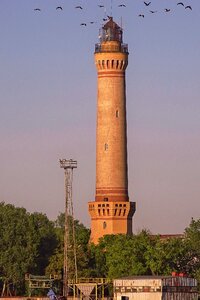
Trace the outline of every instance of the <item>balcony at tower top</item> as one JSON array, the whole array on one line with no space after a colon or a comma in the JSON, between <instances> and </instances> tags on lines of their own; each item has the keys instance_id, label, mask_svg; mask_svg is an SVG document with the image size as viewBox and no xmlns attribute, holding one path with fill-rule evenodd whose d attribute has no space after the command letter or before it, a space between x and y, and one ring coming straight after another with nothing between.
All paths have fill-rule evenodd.
<instances>
[{"instance_id":1,"label":"balcony at tower top","mask_svg":"<svg viewBox=\"0 0 200 300\"><path fill-rule=\"evenodd\" d=\"M119 52L128 53L128 46L127 44L123 44L123 32L121 27L114 22L112 17L109 17L109 21L100 29L99 36L100 43L96 44L95 47L95 53L102 52Z\"/></svg>"}]
</instances>

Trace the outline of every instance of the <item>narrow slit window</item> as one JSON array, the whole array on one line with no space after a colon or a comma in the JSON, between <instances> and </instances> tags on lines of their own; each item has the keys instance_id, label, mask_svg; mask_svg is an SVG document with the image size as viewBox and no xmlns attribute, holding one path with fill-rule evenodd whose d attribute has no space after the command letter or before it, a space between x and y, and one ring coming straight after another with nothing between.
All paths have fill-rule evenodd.
<instances>
[{"instance_id":1,"label":"narrow slit window","mask_svg":"<svg viewBox=\"0 0 200 300\"><path fill-rule=\"evenodd\" d=\"M105 151L109 150L108 149L108 144L106 142L104 146Z\"/></svg>"},{"instance_id":2,"label":"narrow slit window","mask_svg":"<svg viewBox=\"0 0 200 300\"><path fill-rule=\"evenodd\" d=\"M111 61L107 60L107 68L110 68L110 62Z\"/></svg>"},{"instance_id":3,"label":"narrow slit window","mask_svg":"<svg viewBox=\"0 0 200 300\"><path fill-rule=\"evenodd\" d=\"M119 116L119 110L116 110L116 118L120 117Z\"/></svg>"},{"instance_id":4,"label":"narrow slit window","mask_svg":"<svg viewBox=\"0 0 200 300\"><path fill-rule=\"evenodd\" d=\"M105 221L103 223L103 229L106 229L107 225Z\"/></svg>"},{"instance_id":5,"label":"narrow slit window","mask_svg":"<svg viewBox=\"0 0 200 300\"><path fill-rule=\"evenodd\" d=\"M117 60L116 63L116 69L118 69L119 64L119 60Z\"/></svg>"}]
</instances>

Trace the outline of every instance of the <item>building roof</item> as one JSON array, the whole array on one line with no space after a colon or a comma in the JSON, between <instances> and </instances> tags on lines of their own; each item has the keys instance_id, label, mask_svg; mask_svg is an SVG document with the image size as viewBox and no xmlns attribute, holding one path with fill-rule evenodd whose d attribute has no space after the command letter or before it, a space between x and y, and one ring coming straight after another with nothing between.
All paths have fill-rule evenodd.
<instances>
[{"instance_id":1,"label":"building roof","mask_svg":"<svg viewBox=\"0 0 200 300\"><path fill-rule=\"evenodd\" d=\"M158 237L162 240L165 240L174 238L178 238L182 239L186 236L183 234L158 234L156 235L151 235L151 237Z\"/></svg>"},{"instance_id":2,"label":"building roof","mask_svg":"<svg viewBox=\"0 0 200 300\"><path fill-rule=\"evenodd\" d=\"M169 275L168 276L164 275L152 276L154 275L141 275L139 276L133 276L125 277L114 279L114 281L117 280L145 280L150 279L150 280L154 279L158 279L173 278L190 278L185 276L183 277L179 276L175 276Z\"/></svg>"}]
</instances>

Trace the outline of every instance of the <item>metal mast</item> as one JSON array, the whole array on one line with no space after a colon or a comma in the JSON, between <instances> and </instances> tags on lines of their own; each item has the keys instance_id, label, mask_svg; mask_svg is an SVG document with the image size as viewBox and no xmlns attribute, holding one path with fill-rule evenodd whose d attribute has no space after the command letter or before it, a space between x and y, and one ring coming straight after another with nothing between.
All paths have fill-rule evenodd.
<instances>
[{"instance_id":1,"label":"metal mast","mask_svg":"<svg viewBox=\"0 0 200 300\"><path fill-rule=\"evenodd\" d=\"M60 167L64 169L65 189L65 222L64 243L64 256L63 277L63 296L67 297L68 296L69 262L69 251L73 251L75 281L77 281L77 266L76 253L75 234L74 221L73 210L72 191L73 173L73 169L78 167L77 166L77 161L64 159L60 159L59 161L60 163ZM71 227L70 224L70 220L71 222ZM71 239L70 236L70 232L71 234Z\"/></svg>"}]
</instances>

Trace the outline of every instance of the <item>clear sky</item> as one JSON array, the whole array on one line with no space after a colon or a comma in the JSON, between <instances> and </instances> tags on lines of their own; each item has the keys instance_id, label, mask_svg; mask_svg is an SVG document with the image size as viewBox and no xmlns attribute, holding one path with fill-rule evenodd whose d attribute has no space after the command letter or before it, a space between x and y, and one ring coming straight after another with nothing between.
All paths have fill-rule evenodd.
<instances>
[{"instance_id":1,"label":"clear sky","mask_svg":"<svg viewBox=\"0 0 200 300\"><path fill-rule=\"evenodd\" d=\"M94 46L98 41L98 31L102 24L105 16L111 14L111 0L0 0L0 201L24 207L31 212L36 211L46 213L50 219L55 219L59 213L64 210L64 172L59 167L59 158L76 159L79 167L74 171L73 195L75 211L75 217L89 227L90 219L87 210L87 202L95 199L95 149L96 105L96 73L93 56ZM154 233L181 233L193 217L200 218L200 36L199 32L200 20L200 0L184 0L184 5L192 5L192 10L186 9L174 0L151 0L150 6L145 6L142 0L113 0L112 13L114 20L124 27L124 42L129 44L129 64L127 72L128 161L129 165L129 199L138 203L133 225L134 232L143 228L148 228ZM64 10L55 10L60 4ZM103 4L106 8L99 8L97 4ZM81 5L83 9L75 9L76 5ZM168 13L164 11L165 7L171 9ZM83 21L88 26L79 26ZM121 3L127 7L118 8ZM42 11L33 11L38 7ZM149 10L157 11L153 15ZM144 18L137 15L144 14Z\"/></svg>"}]
</instances>

